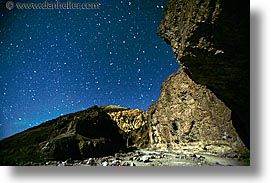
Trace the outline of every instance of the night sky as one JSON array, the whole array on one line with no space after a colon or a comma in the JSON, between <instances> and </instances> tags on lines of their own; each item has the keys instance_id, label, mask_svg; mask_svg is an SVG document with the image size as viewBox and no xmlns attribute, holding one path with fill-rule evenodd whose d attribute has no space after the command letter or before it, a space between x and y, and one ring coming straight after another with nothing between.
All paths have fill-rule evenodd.
<instances>
[{"instance_id":1,"label":"night sky","mask_svg":"<svg viewBox=\"0 0 275 183\"><path fill-rule=\"evenodd\" d=\"M161 84L169 75L177 70L179 66L174 57L170 46L158 37L156 32L162 18L167 0L150 1L144 0L99 0L100 9L80 10L34 10L30 9L24 10L15 9L9 11L5 7L5 1L1 1L0 28L0 139L1 139L54 118L70 113L86 109L94 105L102 106L111 104L131 108L137 108L145 110L159 97ZM30 2L40 2L34 0ZM90 0L76 2L86 2Z\"/></svg>"}]
</instances>

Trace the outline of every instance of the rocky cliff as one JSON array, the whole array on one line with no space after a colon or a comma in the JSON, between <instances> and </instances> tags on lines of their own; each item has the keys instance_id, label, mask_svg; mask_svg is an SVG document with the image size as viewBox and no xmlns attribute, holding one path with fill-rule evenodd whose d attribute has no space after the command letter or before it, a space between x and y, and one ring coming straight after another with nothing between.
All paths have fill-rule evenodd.
<instances>
[{"instance_id":1,"label":"rocky cliff","mask_svg":"<svg viewBox=\"0 0 275 183\"><path fill-rule=\"evenodd\" d=\"M109 116L113 119L113 120L117 122L118 127L125 132L129 132L133 130L139 129L142 126L146 124L147 124L147 119L148 115L146 111L141 110L137 109L134 110L120 107L114 106L105 106L101 108L110 115Z\"/></svg>"},{"instance_id":2,"label":"rocky cliff","mask_svg":"<svg viewBox=\"0 0 275 183\"><path fill-rule=\"evenodd\" d=\"M149 129L142 127L146 124L147 119L142 117L145 121L140 121L140 116L143 117L147 116L146 112L132 110L115 106L109 106L99 107L95 106L86 110L60 117L56 119L49 121L20 133L0 141L0 165L18 165L33 164L37 163L42 164L47 161L54 161L71 159L74 160L79 160L87 158L108 156L121 151L126 151L131 147L144 147L148 145L148 137L140 140L139 136L141 136L145 129ZM135 128L128 128L126 134L124 126L127 126L127 123L131 123ZM119 114L123 111L122 119L117 120L116 116L122 116L115 113ZM118 125L118 124L124 124L122 129ZM112 115L115 120L112 119L108 113L112 114ZM145 130L146 132L148 136L148 130ZM130 140L132 144L128 145ZM127 117L128 120L123 120Z\"/></svg>"},{"instance_id":3,"label":"rocky cliff","mask_svg":"<svg viewBox=\"0 0 275 183\"><path fill-rule=\"evenodd\" d=\"M149 140L148 121L148 115L146 111L141 110L137 109L133 110L125 108L114 106L106 106L102 107L104 111L108 113L112 120L114 120L117 124L120 129L124 132L124 137L128 148L132 147L139 148L144 148L148 147Z\"/></svg>"},{"instance_id":4,"label":"rocky cliff","mask_svg":"<svg viewBox=\"0 0 275 183\"><path fill-rule=\"evenodd\" d=\"M216 153L223 153L230 152L243 153L248 151L242 141L249 147L249 2L245 1L207 0L169 0L164 16L158 31L159 36L163 38L172 48L175 56L181 66L178 72L170 76L162 86L160 98L149 109L150 139L151 147L176 149L193 148Z\"/></svg>"},{"instance_id":5,"label":"rocky cliff","mask_svg":"<svg viewBox=\"0 0 275 183\"><path fill-rule=\"evenodd\" d=\"M154 104L150 106L149 112L150 136L150 147L156 149L185 151L194 153L203 152L219 155L246 154L247 150L235 130L232 124L231 111L221 100L217 98L215 94L205 86L195 83L185 72L182 68L170 76L162 85L160 98Z\"/></svg>"}]
</instances>

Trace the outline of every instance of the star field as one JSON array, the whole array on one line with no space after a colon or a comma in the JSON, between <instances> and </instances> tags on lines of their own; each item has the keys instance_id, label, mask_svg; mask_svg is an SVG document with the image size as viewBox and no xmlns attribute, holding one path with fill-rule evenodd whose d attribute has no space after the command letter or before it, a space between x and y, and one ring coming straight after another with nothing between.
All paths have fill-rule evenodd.
<instances>
[{"instance_id":1,"label":"star field","mask_svg":"<svg viewBox=\"0 0 275 183\"><path fill-rule=\"evenodd\" d=\"M0 133L0 139L21 131L45 121L73 112L85 109L94 105L119 105L124 107L135 108L146 110L159 96L161 83L172 73L177 70L178 65L169 46L157 36L156 32L163 15L166 0L154 1L136 0L110 1L100 0L101 5L100 9L88 10L20 10L14 9L10 11L1 6L0 23Z\"/></svg>"}]
</instances>

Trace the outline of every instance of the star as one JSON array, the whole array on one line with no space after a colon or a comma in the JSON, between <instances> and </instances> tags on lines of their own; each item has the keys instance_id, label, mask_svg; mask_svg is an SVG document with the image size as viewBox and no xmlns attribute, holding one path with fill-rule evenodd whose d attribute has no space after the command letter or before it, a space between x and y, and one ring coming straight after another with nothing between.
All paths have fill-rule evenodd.
<instances>
[{"instance_id":1,"label":"star","mask_svg":"<svg viewBox=\"0 0 275 183\"><path fill-rule=\"evenodd\" d=\"M146 110L159 96L159 89L161 84L169 75L177 70L179 66L174 57L171 48L155 34L162 18L167 0L151 1L146 2L126 0L120 1L112 1L102 0L100 9L86 10L52 10L4 11L0 18L3 23L0 29L0 55L1 61L0 74L0 81L2 85L0 89L0 108L5 109L0 117L1 124L0 129L1 133L0 139L11 135L48 120L70 113L85 109L95 105L100 105L112 104L135 109L136 108ZM5 124L10 124L8 130Z\"/></svg>"}]
</instances>

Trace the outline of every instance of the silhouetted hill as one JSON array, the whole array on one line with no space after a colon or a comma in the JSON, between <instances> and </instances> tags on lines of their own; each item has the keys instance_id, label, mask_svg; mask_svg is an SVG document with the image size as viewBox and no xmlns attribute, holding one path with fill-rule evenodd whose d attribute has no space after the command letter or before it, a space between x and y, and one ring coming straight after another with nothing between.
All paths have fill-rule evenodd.
<instances>
[{"instance_id":1,"label":"silhouetted hill","mask_svg":"<svg viewBox=\"0 0 275 183\"><path fill-rule=\"evenodd\" d=\"M117 122L113 120L107 112L112 112L114 114L120 111L131 111L130 109L114 106L109 106L99 107L95 106L86 110L66 115L46 122L22 132L0 141L0 165L23 165L28 162L37 163L42 163L50 160L83 159L91 157L100 157L114 154L116 152L127 150L129 141L128 137L129 135L133 139L131 132L125 132L117 126ZM142 125L135 129L139 129ZM134 147L133 143L130 147Z\"/></svg>"}]
</instances>

